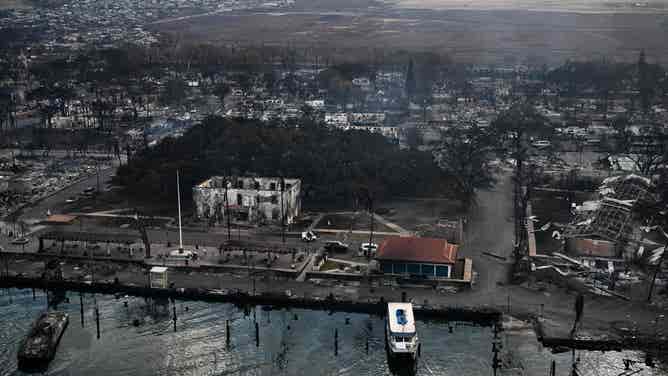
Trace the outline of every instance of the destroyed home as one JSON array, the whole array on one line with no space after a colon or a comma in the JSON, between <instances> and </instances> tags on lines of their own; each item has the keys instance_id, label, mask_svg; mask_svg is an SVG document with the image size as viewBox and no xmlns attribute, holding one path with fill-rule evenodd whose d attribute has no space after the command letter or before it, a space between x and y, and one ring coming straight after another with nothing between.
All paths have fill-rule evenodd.
<instances>
[{"instance_id":1,"label":"destroyed home","mask_svg":"<svg viewBox=\"0 0 668 376\"><path fill-rule=\"evenodd\" d=\"M398 144L399 138L399 128L391 126L354 126L350 125L348 126L338 126L337 128L347 131L351 130L364 131L372 133L376 133L381 135L393 142Z\"/></svg>"},{"instance_id":2,"label":"destroyed home","mask_svg":"<svg viewBox=\"0 0 668 376\"><path fill-rule=\"evenodd\" d=\"M639 202L655 199L651 192L652 184L649 179L632 174L606 178L599 188L599 200L586 202L579 206L575 206L575 218L566 228L564 234L564 249L567 254L584 259L594 260L598 258L621 259L627 260L635 257L636 251L643 241L638 220L634 218L634 209Z\"/></svg>"},{"instance_id":3,"label":"destroyed home","mask_svg":"<svg viewBox=\"0 0 668 376\"><path fill-rule=\"evenodd\" d=\"M0 193L7 191L8 191L9 187L9 182L10 178L7 176L0 175Z\"/></svg>"},{"instance_id":4,"label":"destroyed home","mask_svg":"<svg viewBox=\"0 0 668 376\"><path fill-rule=\"evenodd\" d=\"M226 216L229 212L231 221L253 224L275 223L280 224L284 218L285 224L291 224L301 211L301 179L273 177L232 177L214 176L193 188L193 197L197 218L205 220L216 220L220 222L226 221Z\"/></svg>"},{"instance_id":5,"label":"destroyed home","mask_svg":"<svg viewBox=\"0 0 668 376\"><path fill-rule=\"evenodd\" d=\"M386 114L381 112L382 113L350 113L348 117L350 123L356 125L381 125L385 122Z\"/></svg>"},{"instance_id":6,"label":"destroyed home","mask_svg":"<svg viewBox=\"0 0 668 376\"><path fill-rule=\"evenodd\" d=\"M386 238L380 245L377 252L376 259L380 265L380 271L385 274L436 279L445 279L453 277L453 271L457 258L458 245L449 243L444 239L433 238L401 237L395 236Z\"/></svg>"},{"instance_id":7,"label":"destroyed home","mask_svg":"<svg viewBox=\"0 0 668 376\"><path fill-rule=\"evenodd\" d=\"M346 113L339 112L337 113L326 113L325 116L324 120L327 125L334 126L346 126L349 124L348 117Z\"/></svg>"}]
</instances>

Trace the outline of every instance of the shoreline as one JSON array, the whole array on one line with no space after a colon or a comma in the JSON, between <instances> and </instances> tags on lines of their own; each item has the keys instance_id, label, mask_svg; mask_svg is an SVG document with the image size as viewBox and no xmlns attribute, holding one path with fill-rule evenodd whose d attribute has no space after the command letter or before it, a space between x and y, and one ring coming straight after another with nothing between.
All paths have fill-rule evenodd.
<instances>
[{"instance_id":1,"label":"shoreline","mask_svg":"<svg viewBox=\"0 0 668 376\"><path fill-rule=\"evenodd\" d=\"M111 295L121 294L142 297L226 303L230 303L241 306L269 306L273 308L293 308L337 312L360 313L379 316L385 315L387 301L382 297L375 301L363 301L352 299L339 299L331 295L325 298L293 296L271 292L251 294L238 290L226 290L199 288L169 288L165 289L151 288L134 284L110 283L92 283L68 281L49 281L37 278L4 276L0 278L0 288L60 290ZM601 339L593 338L571 338L545 335L542 319L533 315L507 315L497 308L478 306L466 307L434 304L424 305L413 303L416 317L422 320L451 321L468 322L485 327L499 325L504 328L505 319L518 319L533 327L537 340L544 346L553 350L570 349L592 351L615 351L630 350L651 351L668 345L668 339L651 336L636 335L627 337Z\"/></svg>"},{"instance_id":2,"label":"shoreline","mask_svg":"<svg viewBox=\"0 0 668 376\"><path fill-rule=\"evenodd\" d=\"M345 300L328 297L323 299L311 298L272 293L265 293L249 294L243 291L196 288L153 288L131 284L111 283L90 283L69 281L45 280L36 278L16 277L0 277L0 288L36 289L47 290L61 290L88 293L98 293L108 295L122 294L150 298L161 298L236 304L236 305L267 306L282 308L294 308L338 312L361 313L372 315L383 316L386 312L386 302L382 297L376 301L367 301ZM460 321L471 322L481 326L491 326L501 322L502 312L493 308L476 307L426 306L414 303L415 316L424 320Z\"/></svg>"}]
</instances>

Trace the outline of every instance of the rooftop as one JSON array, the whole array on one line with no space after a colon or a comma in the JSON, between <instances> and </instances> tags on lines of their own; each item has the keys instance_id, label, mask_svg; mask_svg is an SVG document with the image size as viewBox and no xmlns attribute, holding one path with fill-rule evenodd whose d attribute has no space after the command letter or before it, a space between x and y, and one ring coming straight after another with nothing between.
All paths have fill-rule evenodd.
<instances>
[{"instance_id":1,"label":"rooftop","mask_svg":"<svg viewBox=\"0 0 668 376\"><path fill-rule=\"evenodd\" d=\"M77 218L76 216L60 214L55 214L47 217L46 220L47 223L56 224L67 224L72 222L73 221Z\"/></svg>"},{"instance_id":2,"label":"rooftop","mask_svg":"<svg viewBox=\"0 0 668 376\"><path fill-rule=\"evenodd\" d=\"M650 193L652 187L651 182L647 178L632 174L606 178L599 188L599 193L602 197L596 204L594 210L581 212L577 215L572 223L568 225L564 232L564 237L594 237L614 241L632 238L634 224L632 218L635 204L640 201L653 201L655 197ZM594 207L593 202L588 205Z\"/></svg>"},{"instance_id":3,"label":"rooftop","mask_svg":"<svg viewBox=\"0 0 668 376\"><path fill-rule=\"evenodd\" d=\"M168 269L167 267L155 266L150 269L151 274L152 273L165 273Z\"/></svg>"},{"instance_id":4,"label":"rooftop","mask_svg":"<svg viewBox=\"0 0 668 376\"><path fill-rule=\"evenodd\" d=\"M454 264L456 261L458 246L454 244L449 244L446 239L430 238L404 237L395 236L386 238L380 245L377 254L376 259L381 260L386 260L450 264Z\"/></svg>"},{"instance_id":5,"label":"rooftop","mask_svg":"<svg viewBox=\"0 0 668 376\"><path fill-rule=\"evenodd\" d=\"M76 241L99 242L105 242L117 244L130 244L142 241L139 235L133 235L125 233L99 233L70 231L49 231L39 235L40 239L60 241Z\"/></svg>"},{"instance_id":6,"label":"rooftop","mask_svg":"<svg viewBox=\"0 0 668 376\"><path fill-rule=\"evenodd\" d=\"M393 333L403 333L410 334L415 333L415 321L413 316L412 303L388 303L388 318L390 325L390 331Z\"/></svg>"}]
</instances>

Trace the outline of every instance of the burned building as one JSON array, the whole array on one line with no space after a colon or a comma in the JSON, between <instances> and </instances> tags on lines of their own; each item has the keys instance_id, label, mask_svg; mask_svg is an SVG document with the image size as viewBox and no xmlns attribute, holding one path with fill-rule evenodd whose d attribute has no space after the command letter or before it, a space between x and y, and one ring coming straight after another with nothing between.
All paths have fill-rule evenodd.
<instances>
[{"instance_id":1,"label":"burned building","mask_svg":"<svg viewBox=\"0 0 668 376\"><path fill-rule=\"evenodd\" d=\"M584 259L632 259L641 242L642 238L637 221L633 213L637 203L654 200L652 192L652 184L649 179L632 174L607 178L599 188L599 200L587 202L576 208L577 212L575 218L566 228L564 234L565 253Z\"/></svg>"},{"instance_id":2,"label":"burned building","mask_svg":"<svg viewBox=\"0 0 668 376\"><path fill-rule=\"evenodd\" d=\"M291 224L301 211L301 202L300 197L301 179L270 177L230 177L214 176L193 188L193 199L195 204L196 214L199 219L216 221L221 222L226 221L226 216L229 212L231 221L253 224L281 224L284 217L285 224Z\"/></svg>"}]
</instances>

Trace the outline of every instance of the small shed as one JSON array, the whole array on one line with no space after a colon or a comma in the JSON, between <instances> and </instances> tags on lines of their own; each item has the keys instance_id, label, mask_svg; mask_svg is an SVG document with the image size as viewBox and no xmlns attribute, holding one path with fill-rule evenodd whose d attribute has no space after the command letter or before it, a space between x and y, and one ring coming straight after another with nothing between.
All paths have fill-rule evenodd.
<instances>
[{"instance_id":1,"label":"small shed","mask_svg":"<svg viewBox=\"0 0 668 376\"><path fill-rule=\"evenodd\" d=\"M168 288L168 278L167 273L168 269L167 267L155 266L150 269L150 288Z\"/></svg>"}]
</instances>

